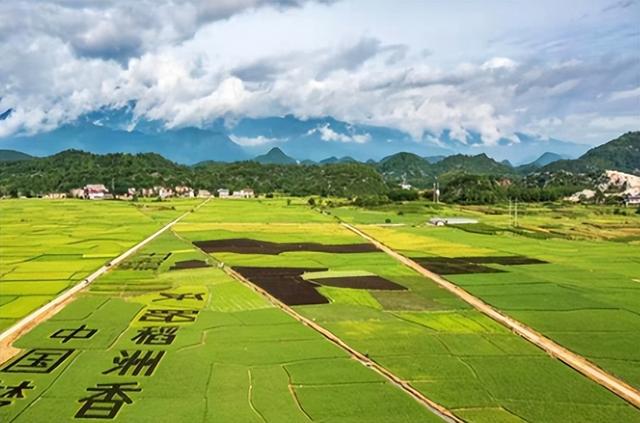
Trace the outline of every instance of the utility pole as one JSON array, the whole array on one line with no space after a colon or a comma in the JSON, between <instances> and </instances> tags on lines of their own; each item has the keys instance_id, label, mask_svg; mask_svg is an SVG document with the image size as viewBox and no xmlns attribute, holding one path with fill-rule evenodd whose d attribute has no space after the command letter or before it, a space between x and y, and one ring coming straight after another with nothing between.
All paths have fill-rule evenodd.
<instances>
[{"instance_id":1,"label":"utility pole","mask_svg":"<svg viewBox=\"0 0 640 423\"><path fill-rule=\"evenodd\" d=\"M515 203L515 227L518 227L518 201L516 198Z\"/></svg>"},{"instance_id":2,"label":"utility pole","mask_svg":"<svg viewBox=\"0 0 640 423\"><path fill-rule=\"evenodd\" d=\"M512 211L512 201L510 197L509 198L509 225L512 226L513 226Z\"/></svg>"},{"instance_id":3,"label":"utility pole","mask_svg":"<svg viewBox=\"0 0 640 423\"><path fill-rule=\"evenodd\" d=\"M436 177L436 179L433 185L433 202L437 204L438 203L439 203L440 190L439 189L439 183Z\"/></svg>"},{"instance_id":4,"label":"utility pole","mask_svg":"<svg viewBox=\"0 0 640 423\"><path fill-rule=\"evenodd\" d=\"M112 177L111 186L112 190L111 188L111 194L115 196L115 177Z\"/></svg>"}]
</instances>

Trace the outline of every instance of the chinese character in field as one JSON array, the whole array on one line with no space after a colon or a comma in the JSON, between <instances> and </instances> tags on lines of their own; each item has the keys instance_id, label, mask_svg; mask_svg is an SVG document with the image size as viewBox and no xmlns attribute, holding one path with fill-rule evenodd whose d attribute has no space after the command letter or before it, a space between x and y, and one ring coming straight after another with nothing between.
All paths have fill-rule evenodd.
<instances>
[{"instance_id":1,"label":"chinese character in field","mask_svg":"<svg viewBox=\"0 0 640 423\"><path fill-rule=\"evenodd\" d=\"M30 381L22 381L19 385L15 386L0 386L0 390L5 390L0 396L0 407L6 406L12 404L11 399L20 399L25 398L24 390L31 390L36 387L32 386Z\"/></svg>"},{"instance_id":2,"label":"chinese character in field","mask_svg":"<svg viewBox=\"0 0 640 423\"><path fill-rule=\"evenodd\" d=\"M116 357L113 359L114 367L101 373L108 374L117 371L119 375L123 376L126 375L137 376L144 371L143 376L150 376L158 365L164 354L164 351L144 351L140 350L132 351L120 350L120 357Z\"/></svg>"},{"instance_id":3,"label":"chinese character in field","mask_svg":"<svg viewBox=\"0 0 640 423\"><path fill-rule=\"evenodd\" d=\"M87 388L87 392L96 392L87 397L81 399L78 401L84 403L74 416L77 418L113 419L117 414L124 404L132 404L133 401L126 392L140 392L142 389L138 387L138 382L131 382L129 383L111 383L97 384L95 388Z\"/></svg>"},{"instance_id":4,"label":"chinese character in field","mask_svg":"<svg viewBox=\"0 0 640 423\"><path fill-rule=\"evenodd\" d=\"M148 309L139 319L139 321L155 322L176 323L194 322L198 314L198 310L178 309Z\"/></svg>"},{"instance_id":5,"label":"chinese character in field","mask_svg":"<svg viewBox=\"0 0 640 423\"><path fill-rule=\"evenodd\" d=\"M171 345L177 334L178 327L172 326L167 326L165 327L161 326L159 327L145 327L141 329L138 329L138 332L131 340L137 344L152 345Z\"/></svg>"},{"instance_id":6,"label":"chinese character in field","mask_svg":"<svg viewBox=\"0 0 640 423\"><path fill-rule=\"evenodd\" d=\"M18 359L2 370L3 372L18 373L50 373L68 358L74 350L70 349L32 349L23 355Z\"/></svg>"},{"instance_id":7,"label":"chinese character in field","mask_svg":"<svg viewBox=\"0 0 640 423\"><path fill-rule=\"evenodd\" d=\"M72 329L61 329L56 332L49 337L55 339L62 339L62 343L65 343L73 339L90 339L96 332L97 334L97 329L87 329L84 324L78 328Z\"/></svg>"},{"instance_id":8,"label":"chinese character in field","mask_svg":"<svg viewBox=\"0 0 640 423\"><path fill-rule=\"evenodd\" d=\"M153 299L154 302L170 300L182 301L185 300L192 300L203 301L205 293L166 293L162 292L158 293L164 298Z\"/></svg>"}]
</instances>

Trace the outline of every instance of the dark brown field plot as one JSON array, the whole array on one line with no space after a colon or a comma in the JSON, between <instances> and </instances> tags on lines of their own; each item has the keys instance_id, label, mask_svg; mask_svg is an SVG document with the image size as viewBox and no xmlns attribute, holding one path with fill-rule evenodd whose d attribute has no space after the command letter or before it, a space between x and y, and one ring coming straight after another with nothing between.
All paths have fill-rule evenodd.
<instances>
[{"instance_id":1,"label":"dark brown field plot","mask_svg":"<svg viewBox=\"0 0 640 423\"><path fill-rule=\"evenodd\" d=\"M286 304L291 306L296 305L325 304L329 302L324 296L317 292L313 284L303 279L301 275L306 272L326 271L326 268L278 268L256 267L233 267L234 270L253 283L263 289L276 298Z\"/></svg>"},{"instance_id":2,"label":"dark brown field plot","mask_svg":"<svg viewBox=\"0 0 640 423\"><path fill-rule=\"evenodd\" d=\"M312 279L311 282L316 283L314 284L343 288L349 288L375 290L406 290L407 288L382 277L375 275L371 275L367 276L332 277L326 278Z\"/></svg>"},{"instance_id":3,"label":"dark brown field plot","mask_svg":"<svg viewBox=\"0 0 640 423\"><path fill-rule=\"evenodd\" d=\"M367 243L351 244L331 244L309 243L279 243L243 238L229 239L198 241L193 242L195 245L207 253L216 252L227 252L243 254L258 254L277 255L284 252L299 251L326 252L327 253L360 253L375 252L380 251L372 244Z\"/></svg>"},{"instance_id":4,"label":"dark brown field plot","mask_svg":"<svg viewBox=\"0 0 640 423\"><path fill-rule=\"evenodd\" d=\"M505 271L485 266L485 264L498 264L507 266L514 265L543 264L547 263L545 261L524 256L481 256L477 257L459 257L455 258L443 257L435 257L415 258L414 260L426 269L442 275L455 274L486 273L500 273Z\"/></svg>"},{"instance_id":5,"label":"dark brown field plot","mask_svg":"<svg viewBox=\"0 0 640 423\"><path fill-rule=\"evenodd\" d=\"M190 269L210 267L211 266L202 260L187 260L175 262L173 266L170 267L170 270L177 270Z\"/></svg>"}]
</instances>

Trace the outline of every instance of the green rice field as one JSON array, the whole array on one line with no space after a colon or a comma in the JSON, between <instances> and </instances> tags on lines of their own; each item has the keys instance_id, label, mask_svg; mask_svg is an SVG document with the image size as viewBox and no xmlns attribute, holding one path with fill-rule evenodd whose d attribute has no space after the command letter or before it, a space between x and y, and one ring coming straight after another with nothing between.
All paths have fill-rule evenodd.
<instances>
[{"instance_id":1,"label":"green rice field","mask_svg":"<svg viewBox=\"0 0 640 423\"><path fill-rule=\"evenodd\" d=\"M127 422L433 422L441 419L393 383L293 316L306 318L409 384L462 421L482 423L503 422L640 422L640 410L506 329L428 279L411 270L339 224L340 219L357 224L359 228L407 256L418 259L525 256L545 263L511 265L482 262L484 273L448 274L444 277L631 384L640 388L640 263L636 241L613 240L608 228L599 239L594 235L538 237L507 230L477 231L423 225L433 215L421 208L398 210L362 210L344 206L321 211L309 207L304 199L273 199L257 200L211 200L88 287L60 312L39 324L12 344L19 352L0 366L0 422L70 422L104 420ZM129 204L112 202L17 200L0 202L1 236L0 321L5 329L179 215L193 208L198 201ZM476 208L462 211L502 230L498 218ZM530 227L555 220L539 210ZM290 306L291 314L260 292L257 287ZM390 216L402 226L381 226ZM459 215L459 209L443 209L450 215Z\"/></svg>"},{"instance_id":2,"label":"green rice field","mask_svg":"<svg viewBox=\"0 0 640 423\"><path fill-rule=\"evenodd\" d=\"M66 289L74 285L105 264L170 221L200 202L195 200L184 200L167 203L148 203L130 204L122 202L97 202L73 200L53 201L36 200L0 201L0 331L47 302Z\"/></svg>"}]
</instances>

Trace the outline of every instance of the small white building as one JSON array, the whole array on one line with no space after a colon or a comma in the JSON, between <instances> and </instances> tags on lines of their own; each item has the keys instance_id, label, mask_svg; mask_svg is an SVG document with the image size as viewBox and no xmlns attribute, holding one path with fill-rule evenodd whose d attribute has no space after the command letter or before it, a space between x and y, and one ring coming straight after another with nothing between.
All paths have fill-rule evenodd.
<instances>
[{"instance_id":1,"label":"small white building","mask_svg":"<svg viewBox=\"0 0 640 423\"><path fill-rule=\"evenodd\" d=\"M246 188L239 191L234 191L232 195L233 198L243 198L243 199L247 198L251 198L255 197L255 194L253 190L249 188Z\"/></svg>"},{"instance_id":2,"label":"small white building","mask_svg":"<svg viewBox=\"0 0 640 423\"><path fill-rule=\"evenodd\" d=\"M195 196L194 190L190 187L186 186L176 186L175 188L175 192L177 196L189 198L194 198Z\"/></svg>"},{"instance_id":3,"label":"small white building","mask_svg":"<svg viewBox=\"0 0 640 423\"><path fill-rule=\"evenodd\" d=\"M218 196L220 198L229 198L230 196L230 192L229 190L225 188L222 188L217 190Z\"/></svg>"},{"instance_id":4,"label":"small white building","mask_svg":"<svg viewBox=\"0 0 640 423\"><path fill-rule=\"evenodd\" d=\"M84 194L85 192L83 188L74 188L69 191L70 196L73 198L84 198Z\"/></svg>"},{"instance_id":5,"label":"small white building","mask_svg":"<svg viewBox=\"0 0 640 423\"><path fill-rule=\"evenodd\" d=\"M167 188L160 186L156 186L155 185L154 190L161 199L164 199L169 198L174 196L174 192L171 188Z\"/></svg>"},{"instance_id":6,"label":"small white building","mask_svg":"<svg viewBox=\"0 0 640 423\"><path fill-rule=\"evenodd\" d=\"M478 223L478 220L470 218L460 217L434 217L429 220L429 223L435 226L456 225L469 224L473 224Z\"/></svg>"},{"instance_id":7,"label":"small white building","mask_svg":"<svg viewBox=\"0 0 640 423\"><path fill-rule=\"evenodd\" d=\"M62 193L55 192L51 193L45 194L43 198L48 199L65 199L67 198L67 194L66 193Z\"/></svg>"},{"instance_id":8,"label":"small white building","mask_svg":"<svg viewBox=\"0 0 640 423\"><path fill-rule=\"evenodd\" d=\"M104 199L109 192L106 187L102 184L89 184L84 187L84 198L87 198L91 200L99 200Z\"/></svg>"},{"instance_id":9,"label":"small white building","mask_svg":"<svg viewBox=\"0 0 640 423\"><path fill-rule=\"evenodd\" d=\"M198 192L197 197L200 198L207 198L211 197L211 195L210 191L202 189L201 188Z\"/></svg>"},{"instance_id":10,"label":"small white building","mask_svg":"<svg viewBox=\"0 0 640 423\"><path fill-rule=\"evenodd\" d=\"M412 189L412 185L405 182L404 182L400 184L401 189L404 190L410 190Z\"/></svg>"}]
</instances>

